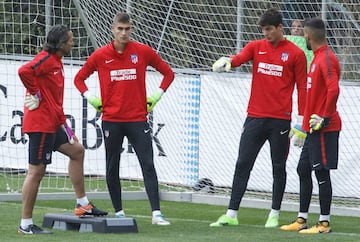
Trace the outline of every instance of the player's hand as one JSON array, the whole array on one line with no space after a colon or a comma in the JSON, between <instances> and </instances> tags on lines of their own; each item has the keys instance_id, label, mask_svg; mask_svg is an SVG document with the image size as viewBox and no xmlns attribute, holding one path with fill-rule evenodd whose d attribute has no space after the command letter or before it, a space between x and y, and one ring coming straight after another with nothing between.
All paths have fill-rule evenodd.
<instances>
[{"instance_id":1,"label":"player's hand","mask_svg":"<svg viewBox=\"0 0 360 242\"><path fill-rule=\"evenodd\" d=\"M289 138L292 138L294 135L293 142L294 146L299 147L303 147L307 134L301 129L301 125L299 124L297 124L292 127L290 132L289 134Z\"/></svg>"},{"instance_id":2,"label":"player's hand","mask_svg":"<svg viewBox=\"0 0 360 242\"><path fill-rule=\"evenodd\" d=\"M320 117L320 116L316 114L312 114L310 117L309 124L310 129L310 133L313 133L313 131L317 131L323 128L324 128L329 125L330 121L330 119L326 117Z\"/></svg>"},{"instance_id":3,"label":"player's hand","mask_svg":"<svg viewBox=\"0 0 360 242\"><path fill-rule=\"evenodd\" d=\"M216 61L212 66L213 73L214 72L225 72L223 71L229 72L231 69L231 62L230 58L226 57L222 57Z\"/></svg>"},{"instance_id":4,"label":"player's hand","mask_svg":"<svg viewBox=\"0 0 360 242\"><path fill-rule=\"evenodd\" d=\"M161 98L161 97L164 92L164 91L160 88L149 97L147 97L147 112L152 112L154 108L157 103Z\"/></svg>"},{"instance_id":5,"label":"player's hand","mask_svg":"<svg viewBox=\"0 0 360 242\"><path fill-rule=\"evenodd\" d=\"M93 95L88 91L87 91L83 93L83 96L88 100L89 104L90 104L94 107L97 112L102 112L102 102L100 98L94 95Z\"/></svg>"},{"instance_id":6,"label":"player's hand","mask_svg":"<svg viewBox=\"0 0 360 242\"><path fill-rule=\"evenodd\" d=\"M24 102L26 107L30 110L33 110L39 107L39 104L41 100L41 95L39 90L35 95L27 94L25 97L25 102Z\"/></svg>"},{"instance_id":7,"label":"player's hand","mask_svg":"<svg viewBox=\"0 0 360 242\"><path fill-rule=\"evenodd\" d=\"M75 141L76 137L73 132L71 128L70 128L66 122L62 125L61 126L62 128L65 132L67 136L68 140L68 141L70 144L74 144L74 139Z\"/></svg>"}]
</instances>

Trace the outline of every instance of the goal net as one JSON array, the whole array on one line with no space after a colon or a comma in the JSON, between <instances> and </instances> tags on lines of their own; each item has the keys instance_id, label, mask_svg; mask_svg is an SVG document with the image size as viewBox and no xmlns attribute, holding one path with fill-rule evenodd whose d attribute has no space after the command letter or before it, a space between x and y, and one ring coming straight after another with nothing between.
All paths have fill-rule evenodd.
<instances>
[{"instance_id":1,"label":"goal net","mask_svg":"<svg viewBox=\"0 0 360 242\"><path fill-rule=\"evenodd\" d=\"M64 108L69 122L86 149L85 172L89 191L104 190L105 160L104 147L100 127L101 118L86 102L74 87L73 79L78 69L92 52L112 40L111 25L115 12L124 11L130 13L134 24L133 39L151 46L171 65L176 73L175 80L149 117L154 143L155 164L162 189L191 189L200 179L207 178L213 183L215 193L226 193L231 186L242 126L245 119L251 79L251 63L246 64L229 73L217 74L211 72L211 64L221 56L226 56L238 53L248 41L264 37L256 23L266 8L278 8L284 16L285 34L290 34L289 30L292 20L319 16L326 22L328 42L340 60L342 70L341 91L338 108L344 124L340 137L340 150L339 169L332 173L334 196L344 199L359 200L360 189L359 136L360 111L358 104L360 89L359 81L360 47L360 6L357 0L337 1L240 1L211 0L191 1L162 0L142 1L97 1L75 0L54 1L48 0L14 0L0 2L0 141L0 192L20 192L27 165L27 136L21 133L24 89L17 75L17 69L40 51L49 27L55 24L66 24L72 29L76 43L70 56L64 58L66 78ZM272 171L269 147L266 142L257 159L248 186L248 191L270 193L272 189ZM48 174L42 184L42 190L71 190L71 182L66 178L68 160L55 152L52 164L47 167ZM141 189L142 176L136 156L130 144L126 140L123 145L120 173L123 181L129 181L131 187ZM291 146L287 166L288 177L285 191L289 194L298 193L299 181L295 170L301 149ZM161 76L149 68L147 75L149 93L160 84ZM95 73L86 83L93 92L99 93L97 77ZM294 97L293 117L296 122L297 107Z\"/></svg>"}]
</instances>

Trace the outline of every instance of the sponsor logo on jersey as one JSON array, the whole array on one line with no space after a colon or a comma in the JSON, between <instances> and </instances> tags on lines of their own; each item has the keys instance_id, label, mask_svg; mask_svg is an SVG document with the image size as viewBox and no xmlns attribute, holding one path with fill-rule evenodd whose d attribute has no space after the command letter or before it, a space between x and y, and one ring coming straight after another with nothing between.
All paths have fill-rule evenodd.
<instances>
[{"instance_id":1,"label":"sponsor logo on jersey","mask_svg":"<svg viewBox=\"0 0 360 242\"><path fill-rule=\"evenodd\" d=\"M310 89L312 85L312 78L311 77L307 77L307 89Z\"/></svg>"},{"instance_id":2,"label":"sponsor logo on jersey","mask_svg":"<svg viewBox=\"0 0 360 242\"><path fill-rule=\"evenodd\" d=\"M114 70L110 71L111 82L112 81L122 81L135 80L137 79L136 70L135 68L130 68L132 69L128 69Z\"/></svg>"},{"instance_id":3,"label":"sponsor logo on jersey","mask_svg":"<svg viewBox=\"0 0 360 242\"><path fill-rule=\"evenodd\" d=\"M263 62L259 62L257 72L260 73L267 75L274 76L282 77L283 66L279 65L265 63Z\"/></svg>"}]
</instances>

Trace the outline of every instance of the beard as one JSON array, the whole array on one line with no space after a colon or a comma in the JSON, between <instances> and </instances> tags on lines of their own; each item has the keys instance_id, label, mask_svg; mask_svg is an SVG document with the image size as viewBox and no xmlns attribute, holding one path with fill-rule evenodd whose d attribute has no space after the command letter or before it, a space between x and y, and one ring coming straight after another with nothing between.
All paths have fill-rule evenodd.
<instances>
[{"instance_id":1,"label":"beard","mask_svg":"<svg viewBox=\"0 0 360 242\"><path fill-rule=\"evenodd\" d=\"M306 40L306 46L308 50L312 50L310 43L309 44L308 40Z\"/></svg>"}]
</instances>

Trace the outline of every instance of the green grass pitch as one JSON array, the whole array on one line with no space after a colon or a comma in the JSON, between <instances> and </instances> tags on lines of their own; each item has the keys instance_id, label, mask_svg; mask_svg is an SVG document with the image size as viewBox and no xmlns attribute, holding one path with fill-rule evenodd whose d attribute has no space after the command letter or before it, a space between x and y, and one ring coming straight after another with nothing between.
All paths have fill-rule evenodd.
<instances>
[{"instance_id":1,"label":"green grass pitch","mask_svg":"<svg viewBox=\"0 0 360 242\"><path fill-rule=\"evenodd\" d=\"M258 209L240 208L238 217L240 225L220 228L212 228L208 225L214 221L222 214L226 212L226 207L222 206L163 201L161 202L162 210L166 217L171 222L171 226L157 226L151 224L151 214L148 201L133 201L127 200L123 202L125 211L127 216L135 218L138 226L139 233L117 233L113 234L105 233L93 233L73 231L67 231L53 230L53 235L21 235L17 234L17 229L19 225L21 214L21 202L0 202L0 209L1 213L0 222L1 241L35 241L39 242L58 241L103 241L149 242L156 241L184 242L192 241L196 242L225 241L252 241L275 241L280 242L297 241L302 242L313 241L337 241L341 242L356 241L360 241L360 217L350 217L332 216L331 226L334 232L327 234L305 235L301 235L296 232L287 232L277 229L265 229L264 226L268 212L267 210ZM67 213L72 212L75 205L75 201L37 201L34 213L34 222L41 227L43 216L47 213ZM113 214L112 206L110 200L94 200L96 206ZM295 218L296 212L281 212L280 217L280 224L290 223ZM311 214L309 220L310 224L315 224L319 216L316 214Z\"/></svg>"}]
</instances>

